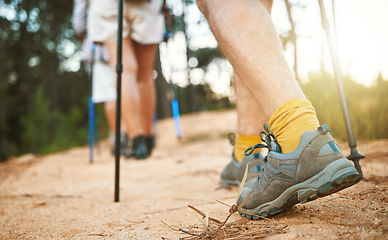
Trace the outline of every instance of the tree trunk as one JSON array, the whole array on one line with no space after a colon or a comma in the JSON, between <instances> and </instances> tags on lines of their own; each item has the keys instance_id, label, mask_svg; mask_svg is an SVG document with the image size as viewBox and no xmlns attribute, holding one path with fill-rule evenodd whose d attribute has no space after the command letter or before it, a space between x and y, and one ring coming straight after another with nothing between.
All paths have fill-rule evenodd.
<instances>
[{"instance_id":1,"label":"tree trunk","mask_svg":"<svg viewBox=\"0 0 388 240\"><path fill-rule=\"evenodd\" d=\"M300 82L300 78L298 72L298 67L297 48L297 36L295 30L295 23L293 20L291 11L291 7L292 7L289 2L289 0L285 0L286 8L287 8L288 16L291 25L290 36L290 40L294 46L294 64L293 68L296 80L299 82Z\"/></svg>"},{"instance_id":2,"label":"tree trunk","mask_svg":"<svg viewBox=\"0 0 388 240\"><path fill-rule=\"evenodd\" d=\"M189 40L187 32L187 24L185 18L186 20L187 12L187 7L188 6L184 5L183 18L184 23L183 25L183 29L185 37L186 43L186 54L187 60L186 58L187 64L187 79L188 83L187 90L187 100L188 112L196 112L197 110L197 104L195 91L195 87L192 85L190 75L191 68L189 64L190 54L189 44Z\"/></svg>"},{"instance_id":3,"label":"tree trunk","mask_svg":"<svg viewBox=\"0 0 388 240\"><path fill-rule=\"evenodd\" d=\"M6 136L6 111L4 101L3 99L1 102L0 100L0 162L5 161L8 154L7 155ZM0 81L0 96L5 96L5 85L4 81Z\"/></svg>"}]
</instances>

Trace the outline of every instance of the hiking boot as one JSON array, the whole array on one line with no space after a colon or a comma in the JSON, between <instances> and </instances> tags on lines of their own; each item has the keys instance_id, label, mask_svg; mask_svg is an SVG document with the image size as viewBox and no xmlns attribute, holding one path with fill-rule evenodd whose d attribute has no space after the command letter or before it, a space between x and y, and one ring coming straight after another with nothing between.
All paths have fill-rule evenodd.
<instances>
[{"instance_id":1,"label":"hiking boot","mask_svg":"<svg viewBox=\"0 0 388 240\"><path fill-rule=\"evenodd\" d=\"M150 136L146 136L144 137L145 139L146 146L149 153L150 156L152 152L152 151L156 144L156 140L154 136L152 135Z\"/></svg>"},{"instance_id":2,"label":"hiking boot","mask_svg":"<svg viewBox=\"0 0 388 240\"><path fill-rule=\"evenodd\" d=\"M237 162L235 158L233 152L231 162L225 167L221 174L221 185L239 185L241 182L245 172L246 166L248 164L248 168L247 181L258 177L261 170L263 163L264 165L262 153L256 153L248 156L244 156L243 162Z\"/></svg>"},{"instance_id":3,"label":"hiking boot","mask_svg":"<svg viewBox=\"0 0 388 240\"><path fill-rule=\"evenodd\" d=\"M132 143L133 149L133 156L137 159L144 159L148 157L149 155L149 151L148 153L146 142L144 136L140 135L140 136L134 138Z\"/></svg>"},{"instance_id":4,"label":"hiking boot","mask_svg":"<svg viewBox=\"0 0 388 240\"><path fill-rule=\"evenodd\" d=\"M122 133L120 137L120 155L125 155L126 157L129 153L128 152L130 151L129 146L129 139L126 133ZM112 154L115 155L116 147L115 142L115 138L113 135L112 139L112 143L113 145L112 150Z\"/></svg>"},{"instance_id":5,"label":"hiking boot","mask_svg":"<svg viewBox=\"0 0 388 240\"><path fill-rule=\"evenodd\" d=\"M232 186L236 185L240 185L245 172L246 166L248 163L248 172L246 181L252 180L258 176L264 163L263 160L263 154L259 153L252 154L248 156L244 156L243 161L239 163L236 159L235 160L234 151L232 154L232 159L230 163L225 167L221 174L221 184L224 185ZM229 143L234 146L236 141L236 135L232 133L233 134L228 134Z\"/></svg>"},{"instance_id":6,"label":"hiking boot","mask_svg":"<svg viewBox=\"0 0 388 240\"><path fill-rule=\"evenodd\" d=\"M253 191L251 197L243 207L239 213L243 216L252 219L258 219L258 217L247 213L250 213L264 217L278 213L298 203L304 203L322 197L329 195L343 189L351 186L361 180L361 176L350 161L343 155L336 143L329 133L330 129L326 124L315 130L304 132L301 138L299 146L292 152L287 154L282 154L279 146L274 135L268 132L268 128L265 124L265 132L259 133L265 135L265 144L258 144L246 150L246 155L258 148L264 147L268 148L268 154L264 159L265 164L259 176L252 186L244 188L238 201L240 203Z\"/></svg>"}]
</instances>

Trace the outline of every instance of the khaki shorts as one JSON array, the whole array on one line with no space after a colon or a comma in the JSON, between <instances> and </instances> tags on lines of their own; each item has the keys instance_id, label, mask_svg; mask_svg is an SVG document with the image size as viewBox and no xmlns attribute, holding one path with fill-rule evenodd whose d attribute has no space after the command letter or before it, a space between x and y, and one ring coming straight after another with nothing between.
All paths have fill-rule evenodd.
<instances>
[{"instance_id":1,"label":"khaki shorts","mask_svg":"<svg viewBox=\"0 0 388 240\"><path fill-rule=\"evenodd\" d=\"M127 3L125 0L123 15L123 38L130 36L132 39L141 44L157 44L163 39L164 25L164 17L161 11L163 0L151 0L150 2L136 3ZM118 5L117 0L91 0L88 18L88 35L93 42L113 42L117 41L118 18Z\"/></svg>"}]
</instances>

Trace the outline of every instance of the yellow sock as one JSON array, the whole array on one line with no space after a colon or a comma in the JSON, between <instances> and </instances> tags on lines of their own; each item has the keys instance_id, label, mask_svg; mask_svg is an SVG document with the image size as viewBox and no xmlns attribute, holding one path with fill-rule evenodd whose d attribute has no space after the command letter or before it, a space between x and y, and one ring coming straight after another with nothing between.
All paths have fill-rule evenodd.
<instances>
[{"instance_id":1,"label":"yellow sock","mask_svg":"<svg viewBox=\"0 0 388 240\"><path fill-rule=\"evenodd\" d=\"M300 143L300 139L302 135L305 131L314 130L319 127L319 123L316 116L315 109L308 100L304 99L294 99L287 102L277 109L270 119L271 129L277 139L283 153L289 153L295 150Z\"/></svg>"},{"instance_id":2,"label":"yellow sock","mask_svg":"<svg viewBox=\"0 0 388 240\"><path fill-rule=\"evenodd\" d=\"M244 153L246 149L255 145L262 142L259 136L260 135L254 135L246 136L237 134L236 141L234 149L234 156L237 162L242 162L245 155L244 154ZM252 154L259 152L261 152L262 149L256 149Z\"/></svg>"}]
</instances>

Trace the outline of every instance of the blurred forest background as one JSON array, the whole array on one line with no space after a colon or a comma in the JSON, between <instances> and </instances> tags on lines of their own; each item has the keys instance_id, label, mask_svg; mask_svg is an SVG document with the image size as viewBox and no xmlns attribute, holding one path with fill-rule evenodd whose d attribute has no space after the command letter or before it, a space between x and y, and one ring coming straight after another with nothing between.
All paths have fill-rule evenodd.
<instances>
[{"instance_id":1,"label":"blurred forest background","mask_svg":"<svg viewBox=\"0 0 388 240\"><path fill-rule=\"evenodd\" d=\"M57 0L53 1L43 0L28 1L24 0L0 0L0 76L0 161L4 161L10 157L28 153L47 153L87 144L88 134L88 103L90 83L84 66L79 66L82 59L82 53L73 33L71 22L73 7L73 0ZM164 78L160 61L155 62L155 83L157 87L158 119L172 117L170 102L173 88L177 94L181 114L209 110L234 109L235 97L232 91L227 94L215 93L207 81L191 81L191 73L201 69L205 74L212 66L226 64L217 47L192 47L193 29L206 23L203 17L194 23L186 16L187 10L195 2L182 0L181 11L172 10L173 22L170 30L171 38L183 35L186 43L185 51L186 59L185 71L187 72L185 84L170 84L170 80ZM353 128L356 138L367 139L388 138L388 81L379 76L374 80L374 84L369 87L357 83L349 77L344 76L344 86ZM326 123L333 128L333 136L339 139L347 139L335 82L332 75L322 68L320 72L311 73L308 79L299 79L298 73L295 23L289 13L290 27L288 31L280 33L285 48L291 44L295 52L293 67L297 77L305 93L315 107L321 123ZM101 139L109 134L101 106L97 106L98 127ZM288 12L291 13L292 8L301 6L294 5L285 0ZM232 83L229 79L229 85L233 90Z\"/></svg>"}]
</instances>

